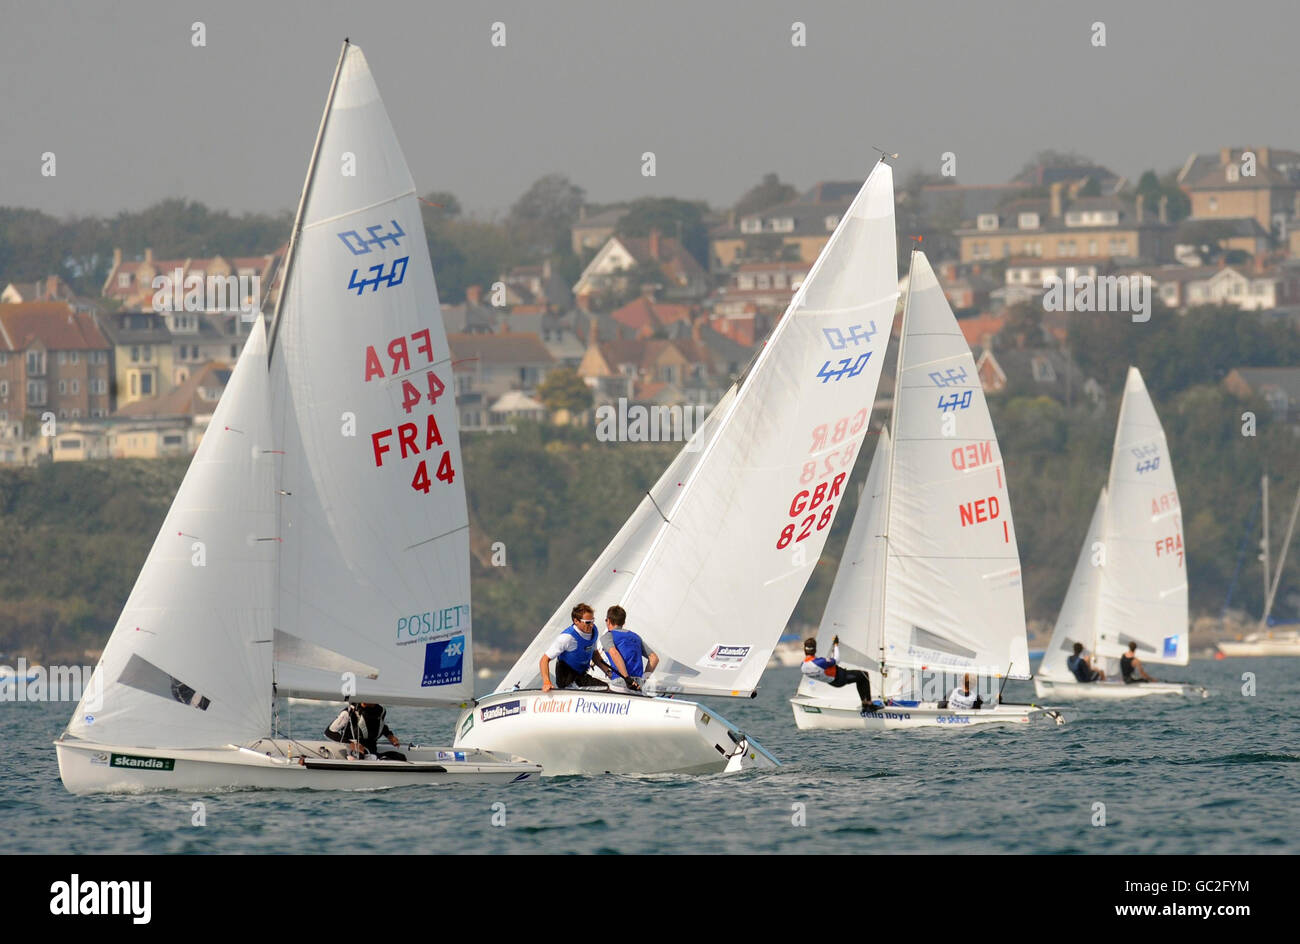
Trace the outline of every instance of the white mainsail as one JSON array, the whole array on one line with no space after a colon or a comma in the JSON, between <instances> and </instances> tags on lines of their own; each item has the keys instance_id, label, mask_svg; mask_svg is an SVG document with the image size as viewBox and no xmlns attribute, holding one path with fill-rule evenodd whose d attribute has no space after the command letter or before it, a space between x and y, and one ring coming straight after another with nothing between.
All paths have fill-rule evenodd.
<instances>
[{"instance_id":1,"label":"white mainsail","mask_svg":"<svg viewBox=\"0 0 1300 944\"><path fill-rule=\"evenodd\" d=\"M1095 651L1102 658L1116 658L1126 651L1131 640L1138 642L1138 656L1145 662L1186 665L1188 661L1188 592L1180 505L1165 433L1138 369L1130 366L1120 411L1108 482L1104 536L1105 555L1095 623Z\"/></svg>"},{"instance_id":2,"label":"white mainsail","mask_svg":"<svg viewBox=\"0 0 1300 944\"><path fill-rule=\"evenodd\" d=\"M278 463L267 410L266 333L260 317L252 328L243 351L68 728L75 737L128 746L151 747L240 744L269 733L271 725L271 671L276 549L275 483Z\"/></svg>"},{"instance_id":3,"label":"white mainsail","mask_svg":"<svg viewBox=\"0 0 1300 944\"><path fill-rule=\"evenodd\" d=\"M1104 487L1100 494L1059 615L1038 673L1045 678L1069 680L1073 678L1066 661L1073 653L1073 643L1080 642L1091 655L1097 614L1097 602L1101 587L1104 541L1103 531L1106 515L1107 493Z\"/></svg>"},{"instance_id":4,"label":"white mainsail","mask_svg":"<svg viewBox=\"0 0 1300 944\"><path fill-rule=\"evenodd\" d=\"M891 452L891 441L887 430L882 428L856 511L817 634L819 655L828 655L834 637L839 636L840 660L850 666L879 671L882 626L880 602L882 593L885 506L887 477ZM858 703L852 687L832 690L845 692L851 702Z\"/></svg>"},{"instance_id":5,"label":"white mainsail","mask_svg":"<svg viewBox=\"0 0 1300 944\"><path fill-rule=\"evenodd\" d=\"M365 58L357 46L347 46L308 180L271 342L271 391L276 438L284 454L281 473L279 590L275 679L278 693L338 699L344 694L392 703L459 704L473 691L467 507L450 355L413 181Z\"/></svg>"},{"instance_id":6,"label":"white mainsail","mask_svg":"<svg viewBox=\"0 0 1300 944\"><path fill-rule=\"evenodd\" d=\"M1002 457L973 357L924 252L914 252L903 321L894 409L892 462L887 484L885 585L880 606L884 614L884 660L888 668L958 671L971 668L988 677L1029 678L1029 667L1020 564Z\"/></svg>"},{"instance_id":7,"label":"white mainsail","mask_svg":"<svg viewBox=\"0 0 1300 944\"><path fill-rule=\"evenodd\" d=\"M662 660L647 688L657 692L742 695L752 692L820 554L867 428L897 297L892 170L883 163L877 165L842 219L731 402L719 411L709 439L658 522L646 514L655 531L637 562L623 564L634 573L618 599L588 601L595 607L618 603L629 611L628 627L639 632ZM561 609L560 623L543 629L528 655L567 624L568 614ZM538 670L522 661L506 678L536 680Z\"/></svg>"}]
</instances>

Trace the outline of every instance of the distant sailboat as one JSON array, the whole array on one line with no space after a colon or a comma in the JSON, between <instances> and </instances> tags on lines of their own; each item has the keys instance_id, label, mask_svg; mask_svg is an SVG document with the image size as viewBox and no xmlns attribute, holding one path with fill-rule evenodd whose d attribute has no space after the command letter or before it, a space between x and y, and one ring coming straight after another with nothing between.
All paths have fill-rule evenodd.
<instances>
[{"instance_id":1,"label":"distant sailboat","mask_svg":"<svg viewBox=\"0 0 1300 944\"><path fill-rule=\"evenodd\" d=\"M914 251L901 330L893 417L896 439L883 429L817 636L819 655L831 654L833 637L839 636L838 659L847 667L868 670L874 694L892 696L880 711L863 713L854 686L838 687L803 677L791 702L799 729L850 728L871 730L931 726L950 728L995 723L1062 722L1059 710L1001 703L999 695L988 693L987 706L965 710L940 705L949 692L926 692L923 675L930 674L930 683L948 673L988 678L1030 678L1019 556L1000 449L972 355L924 252Z\"/></svg>"},{"instance_id":2,"label":"distant sailboat","mask_svg":"<svg viewBox=\"0 0 1300 944\"><path fill-rule=\"evenodd\" d=\"M1224 657L1300 656L1300 630L1275 630L1271 624L1272 611L1300 508L1300 489L1298 489L1282 544L1276 571L1271 570L1268 525L1268 476L1261 478L1262 508L1262 558L1265 586L1265 604L1259 625L1255 631L1238 640L1223 640L1216 645Z\"/></svg>"},{"instance_id":3,"label":"distant sailboat","mask_svg":"<svg viewBox=\"0 0 1300 944\"><path fill-rule=\"evenodd\" d=\"M568 691L540 692L539 659L580 600L592 604L601 623L606 607L618 603L628 611L628 628L639 632L662 661L645 688L658 696L701 695L751 697L819 557L868 426L897 297L893 181L890 166L879 162L862 187L746 376L727 394L493 693L461 717L455 744L519 753L543 764L545 774L704 772L775 766L776 760L712 709L682 698Z\"/></svg>"},{"instance_id":4,"label":"distant sailboat","mask_svg":"<svg viewBox=\"0 0 1300 944\"><path fill-rule=\"evenodd\" d=\"M1038 696L1064 699L1122 699L1160 695L1207 695L1205 688L1180 682L1123 683L1117 662L1132 641L1138 644L1137 654L1144 665L1187 665L1189 654L1188 591L1180 504L1165 434L1139 371L1130 366L1120 410L1107 485L1101 491L1066 597L1035 681ZM1106 682L1079 683L1066 664L1076 642L1082 644L1094 667L1106 671Z\"/></svg>"},{"instance_id":5,"label":"distant sailboat","mask_svg":"<svg viewBox=\"0 0 1300 944\"><path fill-rule=\"evenodd\" d=\"M344 43L298 211L274 323L269 332L259 316L75 715L56 745L62 781L71 792L256 788L372 789L417 783L509 782L538 774L536 764L476 751L406 747L406 760L347 760L345 745L323 739L296 739L274 733L273 695L424 705L460 706L473 695L467 510L453 396L438 375L450 381L450 358L413 182L362 51ZM338 173L339 160L350 151L357 164L355 177Z\"/></svg>"}]
</instances>

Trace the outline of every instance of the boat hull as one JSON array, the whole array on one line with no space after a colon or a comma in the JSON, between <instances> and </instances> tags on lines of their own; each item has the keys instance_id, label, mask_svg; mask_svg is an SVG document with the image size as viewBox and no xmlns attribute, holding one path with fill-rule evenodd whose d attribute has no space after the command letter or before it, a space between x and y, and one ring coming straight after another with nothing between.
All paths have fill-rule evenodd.
<instances>
[{"instance_id":1,"label":"boat hull","mask_svg":"<svg viewBox=\"0 0 1300 944\"><path fill-rule=\"evenodd\" d=\"M609 692L555 690L506 692L487 696L461 715L457 725L456 748L503 752L526 757L542 765L544 776L671 773L702 774L778 767L779 763L769 753L712 710L687 700Z\"/></svg>"},{"instance_id":2,"label":"boat hull","mask_svg":"<svg viewBox=\"0 0 1300 944\"><path fill-rule=\"evenodd\" d=\"M1124 700L1162 696L1197 697L1206 699L1209 695L1208 690L1201 686L1181 683L1163 682L1128 684L1121 681L1082 683L1075 681L1059 681L1035 677L1035 689L1038 697L1065 701L1086 700Z\"/></svg>"},{"instance_id":3,"label":"boat hull","mask_svg":"<svg viewBox=\"0 0 1300 944\"><path fill-rule=\"evenodd\" d=\"M1219 650L1225 657L1258 657L1281 656L1300 656L1300 640L1279 639L1278 640L1242 641L1222 641L1217 644Z\"/></svg>"},{"instance_id":4,"label":"boat hull","mask_svg":"<svg viewBox=\"0 0 1300 944\"><path fill-rule=\"evenodd\" d=\"M418 747L401 749L409 761L345 760L345 751L338 742L265 739L247 747L230 746L198 749L143 748L105 745L66 738L55 742L61 778L67 790L75 794L156 792L163 791L202 792L257 789L373 790L418 784L503 784L537 778L541 771L535 763L483 752Z\"/></svg>"},{"instance_id":5,"label":"boat hull","mask_svg":"<svg viewBox=\"0 0 1300 944\"><path fill-rule=\"evenodd\" d=\"M799 694L790 699L796 725L801 730L889 730L928 727L955 730L998 724L1023 725L1038 723L1065 724L1070 714L1060 709L1033 705L1012 705L1004 704L973 710L939 708L936 703L925 703L915 706L885 706L878 712L862 715L857 707Z\"/></svg>"}]
</instances>

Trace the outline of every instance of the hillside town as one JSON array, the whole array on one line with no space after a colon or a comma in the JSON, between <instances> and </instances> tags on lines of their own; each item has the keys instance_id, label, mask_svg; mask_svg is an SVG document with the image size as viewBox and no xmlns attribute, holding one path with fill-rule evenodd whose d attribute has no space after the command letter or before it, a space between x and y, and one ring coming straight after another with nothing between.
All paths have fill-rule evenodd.
<instances>
[{"instance_id":1,"label":"hillside town","mask_svg":"<svg viewBox=\"0 0 1300 944\"><path fill-rule=\"evenodd\" d=\"M973 351L986 392L1030 391L1065 402L1105 391L1072 360L1067 317L1075 296L1054 304L1052 287L1086 281L1145 287L1145 300L1180 313L1204 304L1262 311L1300 325L1300 152L1260 146L1190 154L1175 173L1130 181L1095 163L1042 159L1003 184L960 184L940 176L914 175L897 190L899 232L923 241ZM600 407L711 407L749 363L783 312L860 186L860 181L822 181L801 193L788 186L763 188L775 198L703 215L704 238L693 252L679 227L651 226L640 236L628 232L628 206L581 206L568 227L575 280L548 254L463 288L463 298L444 305L462 431L508 434L524 421L589 424ZM177 257L162 246L119 246L97 295L78 294L59 273L30 282L0 274L0 462L11 464L184 455L194 451L228 380L257 310L273 311L285 246L260 256ZM1300 416L1300 366L1239 366L1220 380L1225 389L1239 397L1261 397L1288 423ZM1018 305L1043 312L1038 334L1007 331ZM892 387L887 374L880 393L887 402Z\"/></svg>"}]
</instances>

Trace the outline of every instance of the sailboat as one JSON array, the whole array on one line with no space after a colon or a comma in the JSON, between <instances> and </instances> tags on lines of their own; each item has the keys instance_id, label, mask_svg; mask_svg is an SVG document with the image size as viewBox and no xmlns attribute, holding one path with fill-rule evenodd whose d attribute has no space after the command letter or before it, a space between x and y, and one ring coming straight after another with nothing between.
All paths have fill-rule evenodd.
<instances>
[{"instance_id":1,"label":"sailboat","mask_svg":"<svg viewBox=\"0 0 1300 944\"><path fill-rule=\"evenodd\" d=\"M1208 696L1206 688L1180 682L1123 683L1117 661L1133 641L1138 644L1138 656L1144 665L1187 665L1189 656L1189 611L1181 509L1165 434L1139 370L1131 366L1126 378L1107 484L1102 488L1063 605L1034 684L1039 697L1070 699L1126 699L1159 695ZM1106 673L1106 682L1079 683L1066 664L1076 642L1082 644L1093 665Z\"/></svg>"},{"instance_id":2,"label":"sailboat","mask_svg":"<svg viewBox=\"0 0 1300 944\"><path fill-rule=\"evenodd\" d=\"M460 718L455 745L517 753L542 763L545 775L620 773L702 773L776 766L777 760L714 710L682 696L751 697L819 557L867 430L897 297L892 169L882 161L871 172L748 372L728 392L497 687ZM539 659L581 601L593 606L599 620L613 603L626 608L629 624L660 657L660 666L645 682L646 695L559 690L541 693Z\"/></svg>"},{"instance_id":3,"label":"sailboat","mask_svg":"<svg viewBox=\"0 0 1300 944\"><path fill-rule=\"evenodd\" d=\"M931 726L951 728L997 723L1064 722L1060 710L1002 702L1001 693L986 692L980 709L949 709L945 692L933 687L950 673L989 680L1030 678L1020 563L1001 453L973 357L925 254L917 249L912 256L900 337L893 411L894 439L883 429L817 635L819 654L836 656L846 667L867 670L874 695L888 695L879 711L862 713L855 686L836 687L804 677L790 702L799 729L849 728L875 730Z\"/></svg>"},{"instance_id":4,"label":"sailboat","mask_svg":"<svg viewBox=\"0 0 1300 944\"><path fill-rule=\"evenodd\" d=\"M1279 560L1275 571L1270 567L1269 514L1268 508L1269 480L1267 474L1261 478L1262 521L1261 558L1263 564L1265 603L1258 629L1237 640L1222 640L1217 643L1218 650L1224 657L1300 656L1300 631L1274 631L1272 621L1272 608L1276 597L1297 518L1300 514L1300 489L1298 489L1282 545Z\"/></svg>"},{"instance_id":5,"label":"sailboat","mask_svg":"<svg viewBox=\"0 0 1300 944\"><path fill-rule=\"evenodd\" d=\"M420 783L513 782L539 774L537 764L486 752L411 746L401 749L406 760L350 759L344 743L277 734L275 694L408 705L461 706L472 696L468 516L453 396L441 378L450 379L450 357L413 182L366 61L360 48L345 42L332 83L292 233L280 297L270 329L260 315L76 711L56 746L61 778L71 792L274 788L373 789ZM356 176L339 173L340 161L355 160Z\"/></svg>"}]
</instances>

